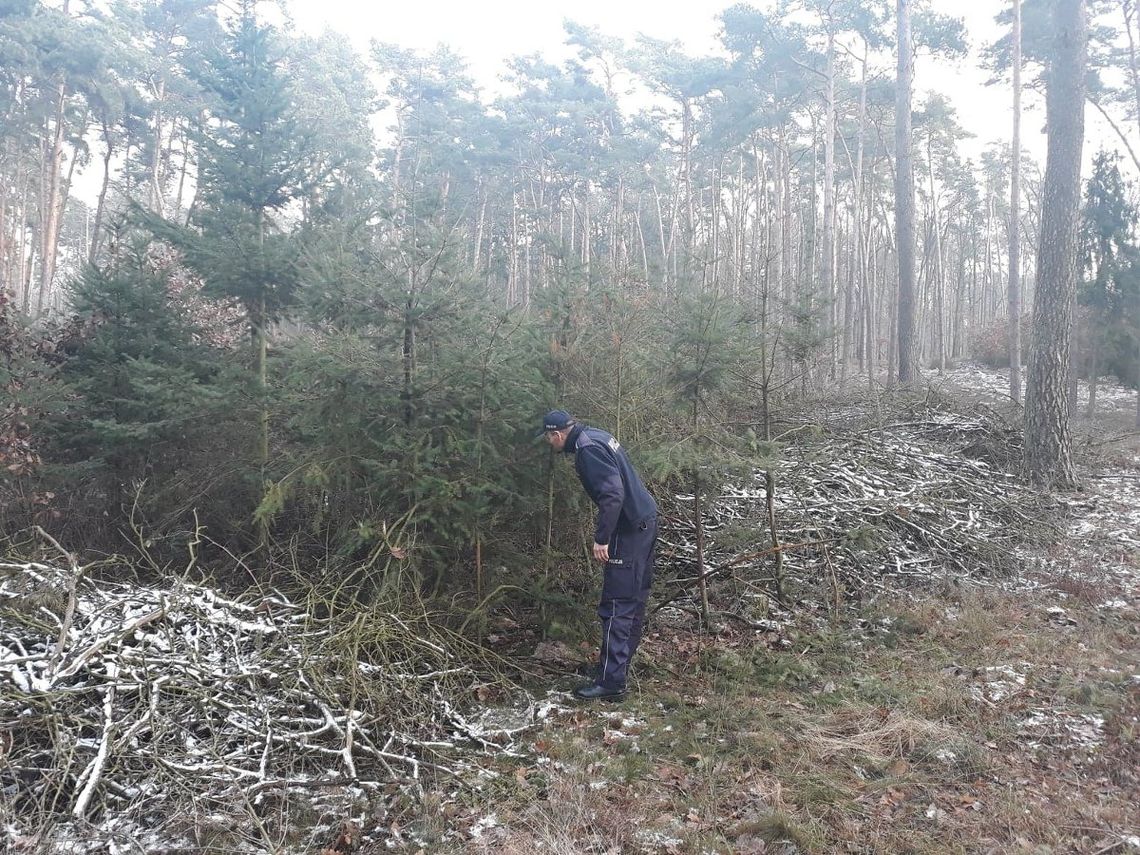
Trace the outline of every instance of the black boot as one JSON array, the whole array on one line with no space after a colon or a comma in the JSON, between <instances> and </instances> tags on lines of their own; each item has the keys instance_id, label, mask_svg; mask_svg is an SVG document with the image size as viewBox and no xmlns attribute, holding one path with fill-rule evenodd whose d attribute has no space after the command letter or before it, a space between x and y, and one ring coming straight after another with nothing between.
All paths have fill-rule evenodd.
<instances>
[{"instance_id":1,"label":"black boot","mask_svg":"<svg viewBox=\"0 0 1140 855\"><path fill-rule=\"evenodd\" d=\"M625 697L626 692L625 688L608 687L596 683L580 686L574 690L573 694L576 698L584 700L600 700L615 701L620 700Z\"/></svg>"}]
</instances>

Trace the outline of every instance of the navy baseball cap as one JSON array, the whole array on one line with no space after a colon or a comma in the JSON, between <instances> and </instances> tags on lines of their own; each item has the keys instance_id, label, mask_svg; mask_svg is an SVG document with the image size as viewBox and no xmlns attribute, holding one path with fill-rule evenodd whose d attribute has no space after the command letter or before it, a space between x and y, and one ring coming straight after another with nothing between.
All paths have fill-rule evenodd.
<instances>
[{"instance_id":1,"label":"navy baseball cap","mask_svg":"<svg viewBox=\"0 0 1140 855\"><path fill-rule=\"evenodd\" d=\"M549 431L561 430L574 423L574 419L570 414L563 410L554 410L547 413L543 418L543 422L542 427L535 433L535 437L540 436Z\"/></svg>"}]
</instances>

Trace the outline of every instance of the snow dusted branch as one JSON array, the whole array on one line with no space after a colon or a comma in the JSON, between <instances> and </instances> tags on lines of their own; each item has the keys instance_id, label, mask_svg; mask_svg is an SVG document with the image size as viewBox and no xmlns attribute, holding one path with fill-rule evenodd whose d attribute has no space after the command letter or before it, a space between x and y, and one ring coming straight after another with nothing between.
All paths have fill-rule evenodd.
<instances>
[{"instance_id":1,"label":"snow dusted branch","mask_svg":"<svg viewBox=\"0 0 1140 855\"><path fill-rule=\"evenodd\" d=\"M465 752L502 751L506 738L489 739L462 716L460 698L472 696L476 675L426 623L380 610L341 623L316 619L281 596L233 600L210 588L180 580L152 588L100 578L76 564L0 560L0 716L13 738L0 784L16 797L0 800L0 849L7 833L18 834L65 819L52 813L54 804L75 822L96 823L109 837L154 827L155 816L167 816L172 828L207 803L240 812L257 811L241 822L264 835L266 799L291 801L338 820L374 809L374 798L393 799L403 790L422 794L425 775L459 776ZM29 804L41 805L42 815L26 814ZM7 813L18 801L25 813ZM370 737L387 733L382 746Z\"/></svg>"},{"instance_id":2,"label":"snow dusted branch","mask_svg":"<svg viewBox=\"0 0 1140 855\"><path fill-rule=\"evenodd\" d=\"M103 705L104 723L102 736L96 755L78 779L77 783L86 781L71 813L78 819L83 819L85 816L110 754L111 744L115 721L114 716L114 704L116 685L112 683L105 688Z\"/></svg>"}]
</instances>

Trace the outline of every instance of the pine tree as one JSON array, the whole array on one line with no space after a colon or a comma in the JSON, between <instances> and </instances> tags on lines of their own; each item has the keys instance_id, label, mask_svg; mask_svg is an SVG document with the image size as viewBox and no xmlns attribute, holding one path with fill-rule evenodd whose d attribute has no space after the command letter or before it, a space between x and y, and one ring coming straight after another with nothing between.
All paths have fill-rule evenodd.
<instances>
[{"instance_id":1,"label":"pine tree","mask_svg":"<svg viewBox=\"0 0 1140 855\"><path fill-rule=\"evenodd\" d=\"M709 615L706 557L706 532L704 517L711 496L715 495L726 478L736 475L751 477L755 462L740 454L734 433L725 422L725 413L731 411L730 402L741 393L741 381L752 373L747 370L746 324L731 302L715 291L683 296L673 308L668 348L671 358L667 374L677 412L677 430L656 451L659 474L675 474L693 495L692 518L696 540L696 568L701 614L707 624Z\"/></svg>"},{"instance_id":2,"label":"pine tree","mask_svg":"<svg viewBox=\"0 0 1140 855\"><path fill-rule=\"evenodd\" d=\"M238 14L217 45L206 46L201 64L192 72L207 93L208 119L201 126L197 141L201 149L199 191L192 207L189 228L151 216L147 220L156 233L182 250L186 264L203 278L208 295L237 299L243 307L250 337L252 381L258 406L255 459L264 479L269 463L268 342L270 326L294 306L299 283L298 262L300 247L291 232L290 205L302 195L310 176L307 132L294 117L291 84L284 70L285 58L275 30L257 21L254 0L241 0Z\"/></svg>"},{"instance_id":3,"label":"pine tree","mask_svg":"<svg viewBox=\"0 0 1140 855\"><path fill-rule=\"evenodd\" d=\"M1067 487L1076 484L1064 384L1069 362L1072 310L1077 268L1077 234L1080 194L1080 166L1084 135L1084 103L1087 42L1087 13L1085 0L1059 0L1055 15L1056 45L1048 73L1047 102L1048 149L1033 317L1033 340L1026 385L1024 462L1031 481L1043 486Z\"/></svg>"},{"instance_id":4,"label":"pine tree","mask_svg":"<svg viewBox=\"0 0 1140 855\"><path fill-rule=\"evenodd\" d=\"M906 385L918 380L918 312L915 270L915 214L912 124L913 52L911 37L911 0L897 0L897 86L895 147L896 151L895 208L898 268L898 383Z\"/></svg>"},{"instance_id":5,"label":"pine tree","mask_svg":"<svg viewBox=\"0 0 1140 855\"><path fill-rule=\"evenodd\" d=\"M148 480L155 492L168 488L171 477L190 461L206 428L211 424L218 366L217 354L199 343L198 329L171 296L167 277L156 265L144 243L121 247L119 257L106 269L89 268L70 286L78 332L57 375L65 391L57 394L65 402L49 415L46 428L54 461L65 464L65 472L74 490L85 486L106 496L113 511L123 511L132 491Z\"/></svg>"},{"instance_id":6,"label":"pine tree","mask_svg":"<svg viewBox=\"0 0 1140 855\"><path fill-rule=\"evenodd\" d=\"M1092 278L1079 289L1078 301L1090 309L1088 368L1089 393L1088 412L1091 417L1095 410L1098 377L1103 367L1102 357L1107 356L1110 363L1115 359L1113 354L1104 352L1114 339L1128 338L1122 334L1127 327L1128 308L1127 282L1123 274L1130 257L1134 255L1133 237L1139 213L1129 198L1129 191L1120 172L1118 158L1101 151L1094 158L1092 175L1087 182L1081 229L1081 265L1092 273Z\"/></svg>"}]
</instances>

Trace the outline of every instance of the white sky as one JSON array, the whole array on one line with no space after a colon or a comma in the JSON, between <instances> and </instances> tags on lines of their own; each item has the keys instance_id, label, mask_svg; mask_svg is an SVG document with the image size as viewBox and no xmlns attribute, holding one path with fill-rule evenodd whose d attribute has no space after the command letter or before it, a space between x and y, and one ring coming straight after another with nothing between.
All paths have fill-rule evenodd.
<instances>
[{"instance_id":1,"label":"white sky","mask_svg":"<svg viewBox=\"0 0 1140 855\"><path fill-rule=\"evenodd\" d=\"M367 0L287 0L297 26L315 33L326 27L345 34L362 53L372 38L426 51L445 43L467 60L478 84L493 89L508 57L539 52L556 61L563 56L563 21L569 19L631 42L639 34L680 42L693 54L708 54L716 50L717 16L732 0L453 0L401 0L372 3ZM980 68L978 49L1002 34L993 19L1009 0L930 0L936 10L964 18L971 43L971 56L956 63L920 57L916 67L916 106L926 90L936 89L948 95L959 112L959 122L976 137L962 145L965 155L976 158L991 141L1010 139L1012 98L1007 86L985 86L988 74ZM1022 145L1043 167L1045 158L1044 109L1040 98L1027 91L1023 97ZM1086 163L1100 146L1115 148L1118 141L1091 107L1087 114ZM765 0L752 0L752 4L763 9Z\"/></svg>"}]
</instances>

